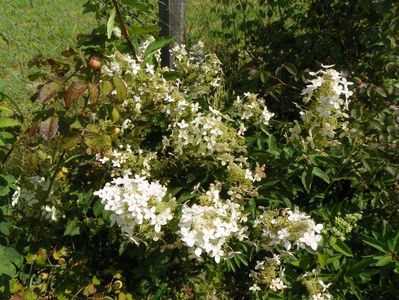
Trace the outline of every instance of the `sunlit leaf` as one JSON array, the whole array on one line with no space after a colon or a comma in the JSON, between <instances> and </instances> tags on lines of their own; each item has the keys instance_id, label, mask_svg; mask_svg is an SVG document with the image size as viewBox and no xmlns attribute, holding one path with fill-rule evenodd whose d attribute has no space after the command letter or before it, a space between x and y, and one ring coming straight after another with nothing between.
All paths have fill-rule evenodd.
<instances>
[{"instance_id":1,"label":"sunlit leaf","mask_svg":"<svg viewBox=\"0 0 399 300\"><path fill-rule=\"evenodd\" d=\"M0 128L14 127L19 126L22 124L17 120L10 118L1 118L0 116Z\"/></svg>"},{"instance_id":2,"label":"sunlit leaf","mask_svg":"<svg viewBox=\"0 0 399 300\"><path fill-rule=\"evenodd\" d=\"M123 80L118 77L114 77L113 80L114 85L116 90L116 98L120 101L122 101L126 99L127 95L127 89L126 85Z\"/></svg>"},{"instance_id":3,"label":"sunlit leaf","mask_svg":"<svg viewBox=\"0 0 399 300\"><path fill-rule=\"evenodd\" d=\"M111 13L108 19L107 26L107 35L108 39L110 39L112 35L113 30L115 26L115 20L116 12L115 8L113 9L112 9Z\"/></svg>"}]
</instances>

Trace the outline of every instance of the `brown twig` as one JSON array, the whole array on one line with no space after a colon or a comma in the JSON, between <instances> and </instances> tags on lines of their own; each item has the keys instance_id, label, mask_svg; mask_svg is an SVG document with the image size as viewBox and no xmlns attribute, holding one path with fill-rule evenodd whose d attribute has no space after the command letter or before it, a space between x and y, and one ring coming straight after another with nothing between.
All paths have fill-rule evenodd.
<instances>
[{"instance_id":1,"label":"brown twig","mask_svg":"<svg viewBox=\"0 0 399 300\"><path fill-rule=\"evenodd\" d=\"M128 45L129 50L130 50L134 57L135 58L137 59L135 48L130 40L129 32L128 31L124 18L121 13L117 0L112 0L113 5L114 5L119 22L121 26L121 31Z\"/></svg>"}]
</instances>

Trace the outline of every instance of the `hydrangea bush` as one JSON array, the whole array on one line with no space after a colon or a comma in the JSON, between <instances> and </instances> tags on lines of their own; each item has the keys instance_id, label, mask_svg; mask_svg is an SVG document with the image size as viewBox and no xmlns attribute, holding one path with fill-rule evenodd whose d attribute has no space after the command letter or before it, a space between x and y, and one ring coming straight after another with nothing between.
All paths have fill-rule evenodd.
<instances>
[{"instance_id":1,"label":"hydrangea bush","mask_svg":"<svg viewBox=\"0 0 399 300\"><path fill-rule=\"evenodd\" d=\"M73 208L66 206L67 191L80 194L91 186L87 197L95 200L94 216L104 218L105 223L116 229L125 248L144 247L154 252L173 251L181 258L185 256L200 270L204 264L221 264L231 270L242 264L249 265L248 254L261 252L275 257L282 277L267 275L272 279L262 290L283 293L290 283L283 275L284 265L278 258L281 254L285 263L305 249L313 254L320 245L323 226L297 210L286 209L284 214L263 208L261 215L253 204L259 194L258 189L267 172L266 167L249 156L247 144L247 133L269 125L274 115L266 108L265 101L250 92L231 101L223 90L223 73L219 61L215 55L204 52L202 43L188 49L183 45L172 48L172 53L176 63L172 69L159 67L160 50L147 54L154 40L149 38L139 49L136 57L118 52L110 54L98 74L98 83L71 83L64 96L64 105L70 110L65 113L72 115L73 110L82 110L78 99L88 99L83 108L85 116L63 121L57 101L46 104L54 109L54 115L49 117L57 125L45 127L49 119L38 122L38 139L56 140L58 135L63 148L53 177L43 178L37 176L20 178L21 186L13 196L12 204L16 212L41 215L44 221L57 224L67 222L65 235L74 235L80 232L85 213L77 202L69 200ZM71 157L82 155L86 157L85 167L75 163L67 164L64 155ZM83 170L101 172L100 176L79 177L82 182L75 182L73 177ZM61 122L69 122L69 131L66 135L56 126L63 126ZM247 286L247 294L258 293L256 284ZM70 146L68 140L80 135ZM259 274L256 280L266 282ZM71 222L71 214L76 216Z\"/></svg>"},{"instance_id":2,"label":"hydrangea bush","mask_svg":"<svg viewBox=\"0 0 399 300\"><path fill-rule=\"evenodd\" d=\"M105 56L100 70L94 70L82 65L79 76L73 73L63 81L54 80L42 85L37 98L44 108L36 113L33 127L26 134L27 161L35 167L28 174L20 176L15 193L10 198L10 210L15 218L16 227L25 228L33 220L35 225L20 233L30 244L24 248L32 282L28 286L25 271L11 282L10 288L15 294L57 297L62 300L77 297L112 297L116 299L151 298L191 299L197 297L208 299L230 299L235 298L344 299L342 269L360 268L373 260L357 259L345 242L357 228L366 206L359 205L361 172L371 172L358 167L363 161L355 157L365 148L358 133L364 125L356 117L361 111L351 107L353 93L345 76L329 66L308 74L313 77L302 91L303 103L297 104L301 117L293 122L279 122L276 115L267 108L266 101L253 93L236 94L226 91L221 63L215 55L207 53L201 43L189 48L181 44L172 48L173 68L161 67L159 42L150 37L137 50L135 55L114 51ZM352 203L352 209L343 214L326 209L332 200ZM380 144L374 147L394 147L398 127L396 123L387 145ZM351 184L352 196L338 199L346 184ZM43 162L51 165L48 171L42 169ZM390 107L392 115L398 113L397 107ZM365 244L376 244L369 237ZM391 257L387 264L397 262ZM342 159L341 151L349 154Z\"/></svg>"}]
</instances>

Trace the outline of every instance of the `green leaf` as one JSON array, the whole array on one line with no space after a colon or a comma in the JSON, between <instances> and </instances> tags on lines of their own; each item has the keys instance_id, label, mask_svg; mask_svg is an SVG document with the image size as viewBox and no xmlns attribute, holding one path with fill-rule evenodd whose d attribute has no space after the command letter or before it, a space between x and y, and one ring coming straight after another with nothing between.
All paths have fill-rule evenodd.
<instances>
[{"instance_id":1,"label":"green leaf","mask_svg":"<svg viewBox=\"0 0 399 300\"><path fill-rule=\"evenodd\" d=\"M78 129L78 130L83 128L82 124L81 123L77 118L70 126L70 129Z\"/></svg>"},{"instance_id":2,"label":"green leaf","mask_svg":"<svg viewBox=\"0 0 399 300\"><path fill-rule=\"evenodd\" d=\"M69 220L66 227L64 232L64 236L71 236L78 235L80 233L80 229L76 219L72 219L74 220Z\"/></svg>"},{"instance_id":3,"label":"green leaf","mask_svg":"<svg viewBox=\"0 0 399 300\"><path fill-rule=\"evenodd\" d=\"M104 206L101 202L101 200L97 200L93 206L93 212L95 217L97 217L101 216L104 210Z\"/></svg>"},{"instance_id":4,"label":"green leaf","mask_svg":"<svg viewBox=\"0 0 399 300\"><path fill-rule=\"evenodd\" d=\"M234 257L238 257L237 258L240 262L246 266L248 266L248 262L246 258L241 254L238 254Z\"/></svg>"},{"instance_id":5,"label":"green leaf","mask_svg":"<svg viewBox=\"0 0 399 300\"><path fill-rule=\"evenodd\" d=\"M3 257L7 259L8 259L8 261L14 264L17 268L21 268L23 264L23 256L19 253L13 248L9 247L10 248L6 248L4 251Z\"/></svg>"},{"instance_id":6,"label":"green leaf","mask_svg":"<svg viewBox=\"0 0 399 300\"><path fill-rule=\"evenodd\" d=\"M22 124L17 120L10 118L0 118L0 128L14 127L19 126Z\"/></svg>"},{"instance_id":7,"label":"green leaf","mask_svg":"<svg viewBox=\"0 0 399 300\"><path fill-rule=\"evenodd\" d=\"M81 135L79 134L74 134L76 135L67 136L63 136L62 143L62 147L64 150L68 150L71 149L77 145L81 142Z\"/></svg>"},{"instance_id":8,"label":"green leaf","mask_svg":"<svg viewBox=\"0 0 399 300\"><path fill-rule=\"evenodd\" d=\"M4 274L12 278L14 277L16 273L16 269L14 265L10 262L6 260L1 260L0 263L0 274Z\"/></svg>"},{"instance_id":9,"label":"green leaf","mask_svg":"<svg viewBox=\"0 0 399 300\"><path fill-rule=\"evenodd\" d=\"M384 266L392 262L393 261L392 259L392 255L388 254L389 255L381 256L380 256L376 264L376 266Z\"/></svg>"},{"instance_id":10,"label":"green leaf","mask_svg":"<svg viewBox=\"0 0 399 300\"><path fill-rule=\"evenodd\" d=\"M6 140L12 140L14 137L14 135L8 132L2 131L0 133L0 138Z\"/></svg>"},{"instance_id":11,"label":"green leaf","mask_svg":"<svg viewBox=\"0 0 399 300\"><path fill-rule=\"evenodd\" d=\"M111 115L112 116L112 120L115 122L118 122L120 119L120 115L118 109L115 107L113 107Z\"/></svg>"},{"instance_id":12,"label":"green leaf","mask_svg":"<svg viewBox=\"0 0 399 300\"><path fill-rule=\"evenodd\" d=\"M118 101L122 101L126 99L127 95L127 89L126 85L124 81L118 77L113 77L113 81L116 91L116 97Z\"/></svg>"},{"instance_id":13,"label":"green leaf","mask_svg":"<svg viewBox=\"0 0 399 300\"><path fill-rule=\"evenodd\" d=\"M393 251L399 251L399 230L396 235L390 244L390 250Z\"/></svg>"},{"instance_id":14,"label":"green leaf","mask_svg":"<svg viewBox=\"0 0 399 300\"><path fill-rule=\"evenodd\" d=\"M100 132L100 128L99 125L95 124L89 124L86 126L86 130L91 133L98 133Z\"/></svg>"},{"instance_id":15,"label":"green leaf","mask_svg":"<svg viewBox=\"0 0 399 300\"><path fill-rule=\"evenodd\" d=\"M10 187L8 186L0 186L0 197L3 197L9 194L10 192Z\"/></svg>"},{"instance_id":16,"label":"green leaf","mask_svg":"<svg viewBox=\"0 0 399 300\"><path fill-rule=\"evenodd\" d=\"M0 105L0 111L1 111L8 114L12 114L13 112L10 108Z\"/></svg>"},{"instance_id":17,"label":"green leaf","mask_svg":"<svg viewBox=\"0 0 399 300\"><path fill-rule=\"evenodd\" d=\"M338 239L332 238L330 240L330 244L333 249L337 252L349 257L353 257L353 254L350 248L342 241Z\"/></svg>"},{"instance_id":18,"label":"green leaf","mask_svg":"<svg viewBox=\"0 0 399 300\"><path fill-rule=\"evenodd\" d=\"M276 139L273 135L269 135L268 142L268 148L269 152L271 150L276 150L278 149Z\"/></svg>"},{"instance_id":19,"label":"green leaf","mask_svg":"<svg viewBox=\"0 0 399 300\"><path fill-rule=\"evenodd\" d=\"M316 167L314 167L312 171L312 174L317 177L318 177L323 180L328 184L330 183L330 181L329 177L325 172L320 169Z\"/></svg>"},{"instance_id":20,"label":"green leaf","mask_svg":"<svg viewBox=\"0 0 399 300\"><path fill-rule=\"evenodd\" d=\"M373 238L367 237L363 237L363 242L368 245L384 253L388 252L388 246L383 243Z\"/></svg>"},{"instance_id":21,"label":"green leaf","mask_svg":"<svg viewBox=\"0 0 399 300\"><path fill-rule=\"evenodd\" d=\"M347 271L350 274L357 275L366 268L368 268L372 262L373 260L374 259L370 257L366 257L348 266Z\"/></svg>"},{"instance_id":22,"label":"green leaf","mask_svg":"<svg viewBox=\"0 0 399 300\"><path fill-rule=\"evenodd\" d=\"M9 236L11 228L12 227L10 223L8 222L0 222L0 233L5 236Z\"/></svg>"},{"instance_id":23,"label":"green leaf","mask_svg":"<svg viewBox=\"0 0 399 300\"><path fill-rule=\"evenodd\" d=\"M107 35L108 39L110 39L112 35L113 30L115 26L115 20L116 12L115 8L113 9L112 9L111 13L108 19L107 26Z\"/></svg>"},{"instance_id":24,"label":"green leaf","mask_svg":"<svg viewBox=\"0 0 399 300\"><path fill-rule=\"evenodd\" d=\"M302 174L301 179L302 183L308 193L310 190L313 179L313 176L312 169L313 168L309 167L303 171Z\"/></svg>"},{"instance_id":25,"label":"green leaf","mask_svg":"<svg viewBox=\"0 0 399 300\"><path fill-rule=\"evenodd\" d=\"M284 67L290 74L295 76L297 73L297 68L295 67L296 66L290 63L285 63L287 64L283 64L282 67Z\"/></svg>"},{"instance_id":26,"label":"green leaf","mask_svg":"<svg viewBox=\"0 0 399 300\"><path fill-rule=\"evenodd\" d=\"M84 142L88 148L89 148L95 153L101 153L111 148L112 144L112 140L110 136L108 135L90 134L86 134L84 137Z\"/></svg>"},{"instance_id":27,"label":"green leaf","mask_svg":"<svg viewBox=\"0 0 399 300\"><path fill-rule=\"evenodd\" d=\"M107 80L106 80L102 82L101 87L101 95L106 96L107 96L112 92L114 88L111 82Z\"/></svg>"},{"instance_id":28,"label":"green leaf","mask_svg":"<svg viewBox=\"0 0 399 300\"><path fill-rule=\"evenodd\" d=\"M271 77L271 73L267 71L264 71L260 73L260 79L262 83L266 83L269 79Z\"/></svg>"},{"instance_id":29,"label":"green leaf","mask_svg":"<svg viewBox=\"0 0 399 300\"><path fill-rule=\"evenodd\" d=\"M273 180L268 180L263 184L260 186L263 188L268 188L277 184L280 182L280 179L275 179Z\"/></svg>"},{"instance_id":30,"label":"green leaf","mask_svg":"<svg viewBox=\"0 0 399 300\"><path fill-rule=\"evenodd\" d=\"M376 93L377 93L381 96L385 98L386 96L387 98L387 95L385 91L382 87L376 86L374 89Z\"/></svg>"},{"instance_id":31,"label":"green leaf","mask_svg":"<svg viewBox=\"0 0 399 300\"><path fill-rule=\"evenodd\" d=\"M189 193L184 193L175 201L180 204L185 202L190 199L194 198L196 196L193 192L193 194Z\"/></svg>"},{"instance_id":32,"label":"green leaf","mask_svg":"<svg viewBox=\"0 0 399 300\"><path fill-rule=\"evenodd\" d=\"M144 53L144 57L147 62L147 58L153 54L158 50L162 48L167 45L175 39L176 38L172 36L168 36L166 37L162 37L156 40L149 45L146 49Z\"/></svg>"},{"instance_id":33,"label":"green leaf","mask_svg":"<svg viewBox=\"0 0 399 300\"><path fill-rule=\"evenodd\" d=\"M302 258L301 258L291 262L291 264L302 269L306 269L309 268L311 261L309 257L304 257Z\"/></svg>"},{"instance_id":34,"label":"green leaf","mask_svg":"<svg viewBox=\"0 0 399 300\"><path fill-rule=\"evenodd\" d=\"M395 62L390 62L385 65L385 70L388 72L393 73L397 70L399 69L399 63Z\"/></svg>"}]
</instances>

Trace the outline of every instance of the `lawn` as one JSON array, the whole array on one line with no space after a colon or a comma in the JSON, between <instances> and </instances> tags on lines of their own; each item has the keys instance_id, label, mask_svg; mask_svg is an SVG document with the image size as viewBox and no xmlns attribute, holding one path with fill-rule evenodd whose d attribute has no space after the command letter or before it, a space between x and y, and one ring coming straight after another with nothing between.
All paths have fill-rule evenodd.
<instances>
[{"instance_id":1,"label":"lawn","mask_svg":"<svg viewBox=\"0 0 399 300\"><path fill-rule=\"evenodd\" d=\"M34 55L42 54L46 57L53 58L57 58L60 54L62 50L75 43L76 35L80 33L89 33L95 24L94 15L83 14L83 5L86 0L2 0L0 3L0 32L6 37L7 41L0 40L0 66L1 70L0 81L0 87L10 96L21 105L21 109L25 112L29 111L31 105L29 99L35 88L31 83L27 77L32 72L28 67L28 63Z\"/></svg>"}]
</instances>

